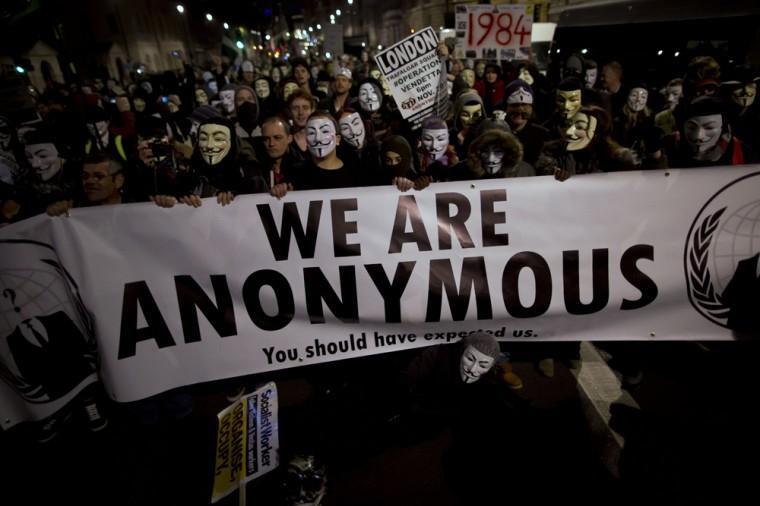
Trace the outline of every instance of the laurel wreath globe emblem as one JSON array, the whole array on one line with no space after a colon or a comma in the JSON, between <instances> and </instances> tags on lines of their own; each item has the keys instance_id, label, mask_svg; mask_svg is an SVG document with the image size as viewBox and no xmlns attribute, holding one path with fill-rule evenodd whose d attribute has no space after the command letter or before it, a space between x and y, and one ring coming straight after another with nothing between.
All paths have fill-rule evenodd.
<instances>
[{"instance_id":1,"label":"laurel wreath globe emblem","mask_svg":"<svg viewBox=\"0 0 760 506\"><path fill-rule=\"evenodd\" d=\"M711 242L720 222L720 218L726 210L726 206L714 213L707 215L696 229L688 247L688 274L690 281L690 293L695 304L701 308L706 313L716 319L726 319L728 314L728 309L724 304L720 294L714 289L708 264Z\"/></svg>"},{"instance_id":2,"label":"laurel wreath globe emblem","mask_svg":"<svg viewBox=\"0 0 760 506\"><path fill-rule=\"evenodd\" d=\"M724 185L710 197L696 214L685 241L684 254L684 272L688 297L694 309L711 322L726 329L735 330L742 318L748 318L746 307L753 300L756 280L757 259L760 254L760 172L755 171L738 177Z\"/></svg>"}]
</instances>

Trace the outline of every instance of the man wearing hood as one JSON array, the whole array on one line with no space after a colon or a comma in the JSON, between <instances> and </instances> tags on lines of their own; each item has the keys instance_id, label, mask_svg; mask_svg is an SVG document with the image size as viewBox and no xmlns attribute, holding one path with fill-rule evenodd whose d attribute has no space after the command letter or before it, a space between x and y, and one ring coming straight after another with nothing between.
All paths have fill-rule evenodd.
<instances>
[{"instance_id":1,"label":"man wearing hood","mask_svg":"<svg viewBox=\"0 0 760 506\"><path fill-rule=\"evenodd\" d=\"M482 99L478 93L472 90L461 93L455 100L453 111L453 126L450 130L450 142L454 147L460 159L465 158L467 151L467 147L466 143L467 135L470 129L477 126L485 117L485 110Z\"/></svg>"},{"instance_id":2,"label":"man wearing hood","mask_svg":"<svg viewBox=\"0 0 760 506\"><path fill-rule=\"evenodd\" d=\"M473 140L469 147L467 159L452 169L452 178L456 180L490 179L534 176L535 172L532 166L522 161L523 152L522 146L517 138L507 131L500 129L491 129L485 131Z\"/></svg>"}]
</instances>

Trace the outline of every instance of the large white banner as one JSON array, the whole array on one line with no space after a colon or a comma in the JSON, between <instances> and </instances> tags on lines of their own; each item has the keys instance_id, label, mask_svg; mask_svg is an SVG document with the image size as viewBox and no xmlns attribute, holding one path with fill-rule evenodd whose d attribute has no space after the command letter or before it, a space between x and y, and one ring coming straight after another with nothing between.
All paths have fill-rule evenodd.
<instances>
[{"instance_id":1,"label":"large white banner","mask_svg":"<svg viewBox=\"0 0 760 506\"><path fill-rule=\"evenodd\" d=\"M290 193L281 201L267 195L241 196L224 209L209 199L198 209L182 205L166 210L147 203L73 210L68 218L40 216L0 230L0 338L6 383L0 382L1 419L7 424L39 415L42 403L19 402L25 390L48 387L16 364L12 342L32 341L24 322L42 322L61 308L82 335L88 331L84 308L89 312L101 362L101 377L109 394L117 401L134 401L181 385L453 341L483 329L503 340L731 340L738 332L757 336L760 301L758 278L760 247L760 171L756 167L575 176L564 183L545 177L435 184L422 191L401 193L392 187ZM82 362L74 361L78 368L67 384L77 386L89 378ZM50 265L66 283L50 281L45 275Z\"/></svg>"}]
</instances>

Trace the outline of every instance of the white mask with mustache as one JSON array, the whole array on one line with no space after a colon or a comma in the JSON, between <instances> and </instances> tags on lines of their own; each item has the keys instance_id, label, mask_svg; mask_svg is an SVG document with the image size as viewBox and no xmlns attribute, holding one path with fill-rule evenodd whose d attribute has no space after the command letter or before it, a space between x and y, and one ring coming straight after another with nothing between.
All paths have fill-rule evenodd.
<instances>
[{"instance_id":1,"label":"white mask with mustache","mask_svg":"<svg viewBox=\"0 0 760 506\"><path fill-rule=\"evenodd\" d=\"M198 135L198 146L203 159L207 163L212 166L220 163L227 155L230 151L231 147L231 134L230 130L227 126L217 124L209 123L201 126Z\"/></svg>"},{"instance_id":2,"label":"white mask with mustache","mask_svg":"<svg viewBox=\"0 0 760 506\"><path fill-rule=\"evenodd\" d=\"M381 104L380 99L380 95L375 87L372 83L364 83L359 87L358 97L360 105L365 111L373 112L378 110Z\"/></svg>"},{"instance_id":3,"label":"white mask with mustache","mask_svg":"<svg viewBox=\"0 0 760 506\"><path fill-rule=\"evenodd\" d=\"M318 117L308 121L306 127L306 136L308 148L311 154L317 158L321 159L325 157L335 150L337 143L335 126L332 121L322 117Z\"/></svg>"},{"instance_id":4,"label":"white mask with mustache","mask_svg":"<svg viewBox=\"0 0 760 506\"><path fill-rule=\"evenodd\" d=\"M364 144L366 133L363 121L358 113L354 112L342 117L339 121L340 130L342 138L354 147L359 148Z\"/></svg>"},{"instance_id":5,"label":"white mask with mustache","mask_svg":"<svg viewBox=\"0 0 760 506\"><path fill-rule=\"evenodd\" d=\"M437 160L443 157L449 144L449 133L447 129L422 129L421 143L431 160Z\"/></svg>"},{"instance_id":6,"label":"white mask with mustache","mask_svg":"<svg viewBox=\"0 0 760 506\"><path fill-rule=\"evenodd\" d=\"M489 146L481 151L481 162L486 171L490 175L498 174L497 173L502 170L504 154L504 150L500 148L492 146Z\"/></svg>"}]
</instances>

